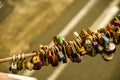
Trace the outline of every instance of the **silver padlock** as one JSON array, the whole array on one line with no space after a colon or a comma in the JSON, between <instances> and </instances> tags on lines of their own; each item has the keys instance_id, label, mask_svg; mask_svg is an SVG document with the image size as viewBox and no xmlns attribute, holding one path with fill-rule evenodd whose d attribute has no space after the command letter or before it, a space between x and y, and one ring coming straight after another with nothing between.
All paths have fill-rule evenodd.
<instances>
[{"instance_id":1,"label":"silver padlock","mask_svg":"<svg viewBox=\"0 0 120 80\"><path fill-rule=\"evenodd\" d=\"M13 59L12 63L11 68L12 73L17 74L18 73L17 66L16 57L17 56L13 55Z\"/></svg>"}]
</instances>

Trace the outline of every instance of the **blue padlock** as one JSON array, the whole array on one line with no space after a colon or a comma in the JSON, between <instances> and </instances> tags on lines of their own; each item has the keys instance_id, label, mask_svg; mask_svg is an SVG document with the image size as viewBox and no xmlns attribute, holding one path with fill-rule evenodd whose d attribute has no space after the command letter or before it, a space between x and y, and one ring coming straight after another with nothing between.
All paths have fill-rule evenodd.
<instances>
[{"instance_id":1,"label":"blue padlock","mask_svg":"<svg viewBox=\"0 0 120 80\"><path fill-rule=\"evenodd\" d=\"M118 20L120 20L120 14L117 16Z\"/></svg>"}]
</instances>

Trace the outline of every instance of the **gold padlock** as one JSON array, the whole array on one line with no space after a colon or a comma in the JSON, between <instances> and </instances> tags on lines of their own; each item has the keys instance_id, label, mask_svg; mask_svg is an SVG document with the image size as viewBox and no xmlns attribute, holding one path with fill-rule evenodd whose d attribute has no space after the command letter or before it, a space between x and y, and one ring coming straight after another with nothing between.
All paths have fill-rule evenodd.
<instances>
[{"instance_id":1,"label":"gold padlock","mask_svg":"<svg viewBox=\"0 0 120 80\"><path fill-rule=\"evenodd\" d=\"M22 55L22 69L25 70L26 68L26 62L24 52Z\"/></svg>"},{"instance_id":2,"label":"gold padlock","mask_svg":"<svg viewBox=\"0 0 120 80\"><path fill-rule=\"evenodd\" d=\"M27 69L31 71L33 70L34 66L34 64L30 62L27 62Z\"/></svg>"},{"instance_id":3,"label":"gold padlock","mask_svg":"<svg viewBox=\"0 0 120 80\"><path fill-rule=\"evenodd\" d=\"M83 45L80 49L81 53L79 54L84 55L87 53Z\"/></svg>"},{"instance_id":4,"label":"gold padlock","mask_svg":"<svg viewBox=\"0 0 120 80\"><path fill-rule=\"evenodd\" d=\"M84 38L89 35L85 29L82 29L80 35L81 38Z\"/></svg>"},{"instance_id":5,"label":"gold padlock","mask_svg":"<svg viewBox=\"0 0 120 80\"><path fill-rule=\"evenodd\" d=\"M32 63L35 64L39 62L40 62L40 56L38 52L39 51L33 51L36 52L36 55L32 57Z\"/></svg>"},{"instance_id":6,"label":"gold padlock","mask_svg":"<svg viewBox=\"0 0 120 80\"><path fill-rule=\"evenodd\" d=\"M96 36L97 36L97 40L99 44L103 44L103 42L102 35L99 33L97 33Z\"/></svg>"},{"instance_id":7,"label":"gold padlock","mask_svg":"<svg viewBox=\"0 0 120 80\"><path fill-rule=\"evenodd\" d=\"M77 52L80 53L80 51L81 53L80 48L75 41L72 41L74 45Z\"/></svg>"},{"instance_id":8,"label":"gold padlock","mask_svg":"<svg viewBox=\"0 0 120 80\"><path fill-rule=\"evenodd\" d=\"M88 37L85 41L84 46L85 46L85 50L88 52L91 52L92 50L92 43L90 39Z\"/></svg>"}]
</instances>

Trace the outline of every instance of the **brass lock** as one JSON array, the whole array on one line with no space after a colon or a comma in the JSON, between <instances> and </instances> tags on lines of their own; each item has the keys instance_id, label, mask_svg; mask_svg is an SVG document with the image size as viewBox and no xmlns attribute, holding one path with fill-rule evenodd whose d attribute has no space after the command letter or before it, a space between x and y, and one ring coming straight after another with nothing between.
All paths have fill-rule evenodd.
<instances>
[{"instance_id":1,"label":"brass lock","mask_svg":"<svg viewBox=\"0 0 120 80\"><path fill-rule=\"evenodd\" d=\"M30 62L27 62L27 69L31 71L33 70L34 66L34 64Z\"/></svg>"},{"instance_id":2,"label":"brass lock","mask_svg":"<svg viewBox=\"0 0 120 80\"><path fill-rule=\"evenodd\" d=\"M40 63L40 56L38 52L36 51L35 50L36 54L36 55L32 57L32 61L30 61L34 64L38 63L39 61Z\"/></svg>"},{"instance_id":3,"label":"brass lock","mask_svg":"<svg viewBox=\"0 0 120 80\"><path fill-rule=\"evenodd\" d=\"M24 52L22 55L22 69L25 70L26 68L26 62Z\"/></svg>"}]
</instances>

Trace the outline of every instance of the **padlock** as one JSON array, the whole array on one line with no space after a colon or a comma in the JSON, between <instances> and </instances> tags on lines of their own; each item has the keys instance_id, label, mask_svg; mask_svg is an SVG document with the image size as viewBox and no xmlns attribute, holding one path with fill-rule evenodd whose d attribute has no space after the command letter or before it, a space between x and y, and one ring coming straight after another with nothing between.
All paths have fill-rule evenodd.
<instances>
[{"instance_id":1,"label":"padlock","mask_svg":"<svg viewBox=\"0 0 120 80\"><path fill-rule=\"evenodd\" d=\"M98 53L102 53L104 49L105 48L101 45L100 44L97 48L98 52L97 50Z\"/></svg>"},{"instance_id":2,"label":"padlock","mask_svg":"<svg viewBox=\"0 0 120 80\"><path fill-rule=\"evenodd\" d=\"M68 56L66 52L66 48L65 45L62 45L63 49L63 51L65 58L63 61L63 63L67 63L68 61Z\"/></svg>"},{"instance_id":3,"label":"padlock","mask_svg":"<svg viewBox=\"0 0 120 80\"><path fill-rule=\"evenodd\" d=\"M102 35L99 33L97 33L96 36L97 36L97 40L100 45L104 44L103 43Z\"/></svg>"},{"instance_id":4,"label":"padlock","mask_svg":"<svg viewBox=\"0 0 120 80\"><path fill-rule=\"evenodd\" d=\"M92 57L96 56L97 52L96 48L94 47L92 47L91 55Z\"/></svg>"},{"instance_id":5,"label":"padlock","mask_svg":"<svg viewBox=\"0 0 120 80\"><path fill-rule=\"evenodd\" d=\"M57 37L59 44L63 44L63 37L59 35Z\"/></svg>"},{"instance_id":6,"label":"padlock","mask_svg":"<svg viewBox=\"0 0 120 80\"><path fill-rule=\"evenodd\" d=\"M56 36L52 38L53 41L56 46L57 44L58 46L59 42Z\"/></svg>"},{"instance_id":7,"label":"padlock","mask_svg":"<svg viewBox=\"0 0 120 80\"><path fill-rule=\"evenodd\" d=\"M73 60L73 56L71 55L70 54L69 58L71 62L75 62Z\"/></svg>"},{"instance_id":8,"label":"padlock","mask_svg":"<svg viewBox=\"0 0 120 80\"><path fill-rule=\"evenodd\" d=\"M36 63L35 62L33 69L36 70L40 70L43 65L43 62L41 61Z\"/></svg>"},{"instance_id":9,"label":"padlock","mask_svg":"<svg viewBox=\"0 0 120 80\"><path fill-rule=\"evenodd\" d=\"M50 47L47 54L48 56L48 63L51 64L52 62L52 52Z\"/></svg>"},{"instance_id":10,"label":"padlock","mask_svg":"<svg viewBox=\"0 0 120 80\"><path fill-rule=\"evenodd\" d=\"M31 71L33 70L34 66L34 64L30 62L27 62L27 69Z\"/></svg>"},{"instance_id":11,"label":"padlock","mask_svg":"<svg viewBox=\"0 0 120 80\"><path fill-rule=\"evenodd\" d=\"M104 45L105 49L108 49L109 47L110 42L108 38L103 34L102 33L102 37L104 41Z\"/></svg>"},{"instance_id":12,"label":"padlock","mask_svg":"<svg viewBox=\"0 0 120 80\"><path fill-rule=\"evenodd\" d=\"M13 57L12 63L10 68L10 72L11 70L13 74L17 74L18 72L17 67L16 56L14 54Z\"/></svg>"},{"instance_id":13,"label":"padlock","mask_svg":"<svg viewBox=\"0 0 120 80\"><path fill-rule=\"evenodd\" d=\"M70 56L72 52L72 49L70 48L72 48L68 42L69 41L64 40L64 44L66 48L67 55Z\"/></svg>"},{"instance_id":14,"label":"padlock","mask_svg":"<svg viewBox=\"0 0 120 80\"><path fill-rule=\"evenodd\" d=\"M119 26L120 28L120 21L115 21L114 24L115 26Z\"/></svg>"},{"instance_id":15,"label":"padlock","mask_svg":"<svg viewBox=\"0 0 120 80\"><path fill-rule=\"evenodd\" d=\"M39 49L43 49L45 47L43 45L39 45Z\"/></svg>"},{"instance_id":16,"label":"padlock","mask_svg":"<svg viewBox=\"0 0 120 80\"><path fill-rule=\"evenodd\" d=\"M81 53L80 48L75 41L72 41L74 45L77 52L78 53L80 53L80 51Z\"/></svg>"},{"instance_id":17,"label":"padlock","mask_svg":"<svg viewBox=\"0 0 120 80\"><path fill-rule=\"evenodd\" d=\"M120 27L116 26L115 28L114 37L112 38L114 38L113 42L116 44L118 44L120 40L119 41L120 33Z\"/></svg>"},{"instance_id":18,"label":"padlock","mask_svg":"<svg viewBox=\"0 0 120 80\"><path fill-rule=\"evenodd\" d=\"M79 44L83 44L81 43L83 42L81 38L77 32L76 33L75 31L73 36L77 39L79 40Z\"/></svg>"},{"instance_id":19,"label":"padlock","mask_svg":"<svg viewBox=\"0 0 120 80\"><path fill-rule=\"evenodd\" d=\"M86 54L87 53L83 45L80 49L81 53L79 54L82 56Z\"/></svg>"},{"instance_id":20,"label":"padlock","mask_svg":"<svg viewBox=\"0 0 120 80\"><path fill-rule=\"evenodd\" d=\"M114 26L115 22L115 21L119 21L117 17L114 17L111 22L111 24L113 24Z\"/></svg>"},{"instance_id":21,"label":"padlock","mask_svg":"<svg viewBox=\"0 0 120 80\"><path fill-rule=\"evenodd\" d=\"M40 55L39 54L40 58L40 61L38 62L42 62L42 66L46 65L45 64L45 57L44 59L45 55L45 51L41 49L39 49L38 52Z\"/></svg>"},{"instance_id":22,"label":"padlock","mask_svg":"<svg viewBox=\"0 0 120 80\"><path fill-rule=\"evenodd\" d=\"M88 34L90 34L90 36L93 32L90 26L87 30Z\"/></svg>"},{"instance_id":23,"label":"padlock","mask_svg":"<svg viewBox=\"0 0 120 80\"><path fill-rule=\"evenodd\" d=\"M45 65L48 66L49 64L49 58L48 60L49 56L48 55L49 49L48 47L45 51L45 57L44 55Z\"/></svg>"},{"instance_id":24,"label":"padlock","mask_svg":"<svg viewBox=\"0 0 120 80\"><path fill-rule=\"evenodd\" d=\"M76 44L80 47L83 45L81 44L79 39L75 39Z\"/></svg>"},{"instance_id":25,"label":"padlock","mask_svg":"<svg viewBox=\"0 0 120 80\"><path fill-rule=\"evenodd\" d=\"M98 48L99 45L98 42L93 41L92 43L93 47Z\"/></svg>"},{"instance_id":26,"label":"padlock","mask_svg":"<svg viewBox=\"0 0 120 80\"><path fill-rule=\"evenodd\" d=\"M37 51L40 53L40 60L41 60L44 67L44 65L48 66L49 65L48 58L48 54L47 54L49 50L48 46L46 45L44 46Z\"/></svg>"},{"instance_id":27,"label":"padlock","mask_svg":"<svg viewBox=\"0 0 120 80\"><path fill-rule=\"evenodd\" d=\"M36 52L36 55L32 57L31 62L34 64L38 63L39 61L40 63L40 56L38 52L39 51L33 51Z\"/></svg>"},{"instance_id":28,"label":"padlock","mask_svg":"<svg viewBox=\"0 0 120 80\"><path fill-rule=\"evenodd\" d=\"M97 37L95 33L90 34L92 35L92 39L93 41L97 41Z\"/></svg>"},{"instance_id":29,"label":"padlock","mask_svg":"<svg viewBox=\"0 0 120 80\"><path fill-rule=\"evenodd\" d=\"M96 56L97 52L97 49L99 45L98 42L93 41L92 44L93 47L92 48L91 54L89 54L93 57Z\"/></svg>"},{"instance_id":30,"label":"padlock","mask_svg":"<svg viewBox=\"0 0 120 80\"><path fill-rule=\"evenodd\" d=\"M111 35L110 31L106 31L105 35L108 37L110 42L113 42L113 37Z\"/></svg>"},{"instance_id":31,"label":"padlock","mask_svg":"<svg viewBox=\"0 0 120 80\"><path fill-rule=\"evenodd\" d=\"M120 13L117 17L120 22Z\"/></svg>"},{"instance_id":32,"label":"padlock","mask_svg":"<svg viewBox=\"0 0 120 80\"><path fill-rule=\"evenodd\" d=\"M71 61L74 62L80 63L81 61L81 59L80 54L72 54L70 58Z\"/></svg>"},{"instance_id":33,"label":"padlock","mask_svg":"<svg viewBox=\"0 0 120 80\"><path fill-rule=\"evenodd\" d=\"M76 54L77 52L75 47L72 41L69 41L69 43L71 47L73 53Z\"/></svg>"},{"instance_id":34,"label":"padlock","mask_svg":"<svg viewBox=\"0 0 120 80\"><path fill-rule=\"evenodd\" d=\"M105 33L107 29L105 28L100 28L99 30L98 28L98 33Z\"/></svg>"},{"instance_id":35,"label":"padlock","mask_svg":"<svg viewBox=\"0 0 120 80\"><path fill-rule=\"evenodd\" d=\"M80 35L81 38L83 39L87 36L89 35L85 29L82 29Z\"/></svg>"},{"instance_id":36,"label":"padlock","mask_svg":"<svg viewBox=\"0 0 120 80\"><path fill-rule=\"evenodd\" d=\"M87 52L91 52L92 50L92 44L90 39L88 38L86 38L85 43L84 42L85 49Z\"/></svg>"},{"instance_id":37,"label":"padlock","mask_svg":"<svg viewBox=\"0 0 120 80\"><path fill-rule=\"evenodd\" d=\"M56 50L56 54L58 55L59 59L59 61L64 61L65 60L65 56L64 55L62 52L62 50L61 52L57 46L54 46Z\"/></svg>"},{"instance_id":38,"label":"padlock","mask_svg":"<svg viewBox=\"0 0 120 80\"><path fill-rule=\"evenodd\" d=\"M110 24L109 23L106 27L107 31L108 31L112 30L113 26Z\"/></svg>"},{"instance_id":39,"label":"padlock","mask_svg":"<svg viewBox=\"0 0 120 80\"><path fill-rule=\"evenodd\" d=\"M105 49L105 50L107 54L111 54L115 52L116 51L116 47L114 43L109 43L108 48Z\"/></svg>"},{"instance_id":40,"label":"padlock","mask_svg":"<svg viewBox=\"0 0 120 80\"><path fill-rule=\"evenodd\" d=\"M21 55L22 59L22 69L25 70L26 68L26 62L24 53Z\"/></svg>"},{"instance_id":41,"label":"padlock","mask_svg":"<svg viewBox=\"0 0 120 80\"><path fill-rule=\"evenodd\" d=\"M81 62L81 58L79 53L78 53L74 44L74 41L69 41L72 47L73 53L72 52L71 56L73 60L73 62L77 62L77 63Z\"/></svg>"},{"instance_id":42,"label":"padlock","mask_svg":"<svg viewBox=\"0 0 120 80\"><path fill-rule=\"evenodd\" d=\"M17 68L20 72L22 69L22 61L20 53L18 56L17 65L18 66Z\"/></svg>"},{"instance_id":43,"label":"padlock","mask_svg":"<svg viewBox=\"0 0 120 80\"><path fill-rule=\"evenodd\" d=\"M52 62L51 63L53 67L58 66L58 58L56 54L55 56L55 48L53 47L51 47L52 56L51 59L52 57Z\"/></svg>"}]
</instances>

